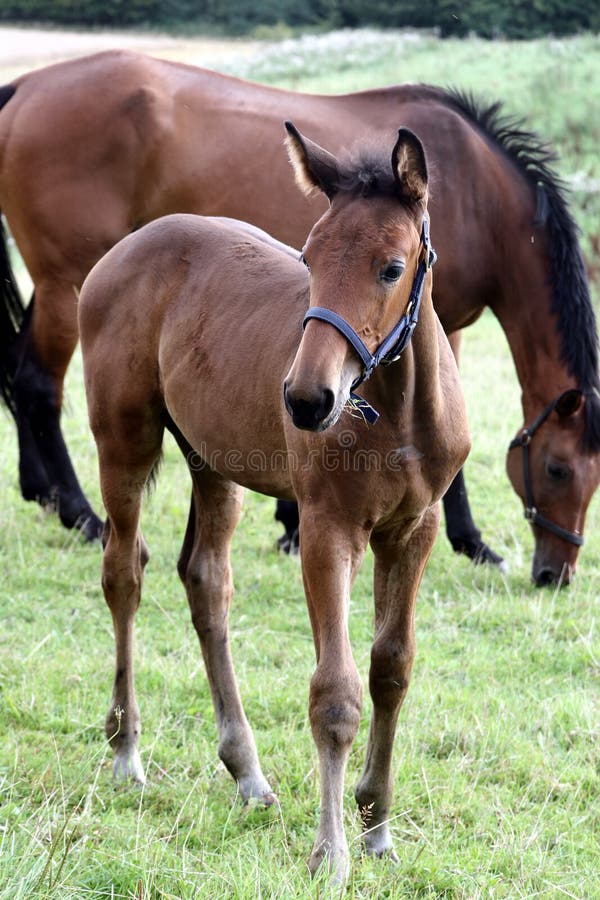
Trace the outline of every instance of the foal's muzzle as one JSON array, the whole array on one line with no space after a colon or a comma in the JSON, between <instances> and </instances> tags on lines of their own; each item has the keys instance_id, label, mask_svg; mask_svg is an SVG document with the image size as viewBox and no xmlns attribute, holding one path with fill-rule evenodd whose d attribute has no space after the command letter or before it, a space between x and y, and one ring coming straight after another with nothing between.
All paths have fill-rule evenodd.
<instances>
[{"instance_id":1,"label":"foal's muzzle","mask_svg":"<svg viewBox=\"0 0 600 900\"><path fill-rule=\"evenodd\" d=\"M312 396L301 396L289 388L286 380L284 384L284 399L286 408L291 417L295 427L306 430L315 431L323 430L323 425L332 412L335 400L334 392L328 388L322 388L316 387Z\"/></svg>"}]
</instances>

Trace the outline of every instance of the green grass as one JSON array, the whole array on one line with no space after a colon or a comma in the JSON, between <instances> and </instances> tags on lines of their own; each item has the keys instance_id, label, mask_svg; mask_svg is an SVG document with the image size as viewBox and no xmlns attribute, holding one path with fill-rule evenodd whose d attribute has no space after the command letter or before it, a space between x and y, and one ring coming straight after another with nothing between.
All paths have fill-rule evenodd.
<instances>
[{"instance_id":1,"label":"green grass","mask_svg":"<svg viewBox=\"0 0 600 900\"><path fill-rule=\"evenodd\" d=\"M188 489L183 462L170 442L156 491L144 508L143 527L151 552L137 625L136 678L143 723L142 758L149 777L145 790L114 785L102 729L113 676L113 632L100 587L100 553L18 496L15 430L6 415L0 426L0 581L0 724L0 898L161 898L256 898L323 897L331 894L322 879L310 884L304 864L314 835L319 801L316 754L307 720L308 683L315 662L298 563L276 554L277 528L271 500L249 494L234 546L236 593L232 614L232 644L240 685L265 770L282 803L279 811L244 810L236 800L234 783L218 761L212 709L198 645L175 568L187 515ZM363 858L352 790L365 756L369 700L349 764L345 810L353 873L345 895L351 898L599 898L598 843L600 835L600 644L597 633L600 555L598 498L591 505L577 579L566 591L534 590L529 579L533 539L504 472L505 447L521 421L518 387L503 335L489 313L465 333L462 370L475 446L466 469L474 514L488 541L511 563L508 575L475 567L452 553L441 531L425 576L417 609L417 658L412 683L399 725L395 759L396 794L391 823L401 864L395 868ZM479 61L481 41L431 45L416 63L394 77L439 81L434 72L455 71L464 79L518 83L534 67L538 43L521 45L513 64L493 60L512 45L492 44L487 74L470 74L469 54ZM100 506L94 446L87 428L79 354L69 372L64 428L82 482L96 507ZM350 626L356 661L366 681L372 627L371 560L367 557L353 591ZM367 82L366 69L332 74L340 90ZM374 64L373 83L386 81ZM583 103L588 83L574 91ZM594 38L580 38L582 47L592 48Z\"/></svg>"}]
</instances>

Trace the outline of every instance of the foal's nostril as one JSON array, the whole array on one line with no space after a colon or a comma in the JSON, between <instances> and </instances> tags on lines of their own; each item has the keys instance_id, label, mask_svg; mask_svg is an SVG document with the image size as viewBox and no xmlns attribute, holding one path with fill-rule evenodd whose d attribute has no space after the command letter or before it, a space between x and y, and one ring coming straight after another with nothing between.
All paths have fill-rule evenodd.
<instances>
[{"instance_id":1,"label":"foal's nostril","mask_svg":"<svg viewBox=\"0 0 600 900\"><path fill-rule=\"evenodd\" d=\"M334 394L331 390L326 388L322 392L322 413L321 420L325 419L331 412L333 408L335 399Z\"/></svg>"},{"instance_id":2,"label":"foal's nostril","mask_svg":"<svg viewBox=\"0 0 600 900\"><path fill-rule=\"evenodd\" d=\"M283 392L284 402L287 412L291 415L293 414L291 405L288 396L288 384L286 379L283 385Z\"/></svg>"},{"instance_id":3,"label":"foal's nostril","mask_svg":"<svg viewBox=\"0 0 600 900\"><path fill-rule=\"evenodd\" d=\"M288 389L287 382L284 386L284 399L286 408L291 416L296 427L308 430L318 430L334 408L335 398L333 391L327 388L319 390L310 398L294 396L293 390Z\"/></svg>"}]
</instances>

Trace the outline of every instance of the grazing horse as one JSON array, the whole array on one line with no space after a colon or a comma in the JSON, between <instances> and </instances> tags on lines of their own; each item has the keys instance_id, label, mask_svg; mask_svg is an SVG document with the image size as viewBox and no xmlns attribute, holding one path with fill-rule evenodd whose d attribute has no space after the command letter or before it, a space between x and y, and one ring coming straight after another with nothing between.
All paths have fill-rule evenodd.
<instances>
[{"instance_id":1,"label":"grazing horse","mask_svg":"<svg viewBox=\"0 0 600 900\"><path fill-rule=\"evenodd\" d=\"M453 340L489 305L506 333L521 386L525 428L508 456L508 473L534 530L535 550L532 573L537 584L569 582L575 569L588 503L600 480L600 410L596 327L575 226L561 186L551 167L552 155L539 139L503 115L497 103L484 109L466 96L422 85L406 85L336 96L317 96L273 89L194 67L153 59L134 53L112 51L34 71L0 90L0 206L34 281L34 303L26 315L17 304L6 273L0 283L7 292L0 340L2 388L16 416L19 437L21 489L24 497L57 504L64 525L80 525L90 539L102 528L79 487L62 437L59 421L64 375L77 340L75 292L94 263L125 234L168 212L231 216L252 222L286 243L299 247L325 206L322 198L307 199L296 190L279 137L280 122L288 116L336 154L366 133L376 144L392 140L400 123L417 132L426 144L433 188L430 203L434 223L444 228L435 238L439 256L434 303L443 326ZM444 499L448 535L455 549L479 560L500 560L483 542L471 516L462 471Z\"/></svg>"},{"instance_id":2,"label":"grazing horse","mask_svg":"<svg viewBox=\"0 0 600 900\"><path fill-rule=\"evenodd\" d=\"M303 190L323 192L331 204L309 234L302 262L229 221L178 214L159 219L121 241L94 268L82 287L79 318L90 421L98 449L101 485L107 516L102 584L113 619L116 641L116 676L105 730L114 748L114 774L144 781L138 749L140 718L134 691L132 660L133 626L148 552L138 526L143 491L158 462L165 427L172 432L187 461L192 480L191 508L178 566L202 648L217 721L220 757L236 781L242 798L270 805L276 798L264 776L237 687L228 642L228 613L232 592L229 545L241 511L243 487L299 502L303 579L318 663L310 684L309 716L321 766L321 814L309 865L313 874L323 861L340 881L348 869L348 848L343 825L343 785L347 759L359 724L363 690L349 644L347 620L350 589L369 542L375 557L375 632L369 681L374 707L365 767L355 794L365 822L366 851L379 856L394 852L388 823L392 798L392 746L398 713L408 686L414 654L413 618L416 594L438 528L439 500L469 452L469 438L456 364L432 304L430 265L434 260L427 229L427 169L422 144L410 130L400 129L392 155L342 162L288 125L290 155ZM375 428L345 412L350 400L352 413L380 417Z\"/></svg>"}]
</instances>

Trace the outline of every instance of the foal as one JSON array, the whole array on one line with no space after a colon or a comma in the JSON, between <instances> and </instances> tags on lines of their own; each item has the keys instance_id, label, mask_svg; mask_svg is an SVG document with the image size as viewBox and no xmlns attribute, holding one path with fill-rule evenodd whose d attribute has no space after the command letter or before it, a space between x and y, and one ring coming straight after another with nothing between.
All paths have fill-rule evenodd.
<instances>
[{"instance_id":1,"label":"foal","mask_svg":"<svg viewBox=\"0 0 600 900\"><path fill-rule=\"evenodd\" d=\"M339 881L348 873L348 849L342 818L344 772L361 713L362 684L352 656L347 623L350 589L369 542L375 557L375 628L369 683L374 706L365 765L355 796L364 817L366 850L379 856L393 851L388 819L392 800L392 749L398 713L408 687L414 656L413 618L416 593L437 532L440 498L469 453L469 436L455 361L432 306L430 265L435 259L428 237L426 161L422 145L414 133L402 128L390 156L346 165L288 125L288 150L301 188L324 193L331 205L308 235L301 262L239 224L178 214L153 222L120 242L96 265L81 289L80 324L89 415L98 450L101 485L107 515L102 585L114 621L117 671L105 730L114 750L114 775L145 780L137 744L141 729L132 671L133 628L148 551L138 527L142 495L159 459L165 426L173 433L188 463L192 482L191 507L178 567L201 644L217 721L220 757L237 782L241 798L269 804L276 799L260 767L254 739L241 704L229 649L228 618L232 589L229 549L242 506L243 487L299 502L303 579L318 663L310 683L309 715L320 763L322 809L309 865L313 874L323 860ZM362 381L361 399L352 392Z\"/></svg>"}]
</instances>

